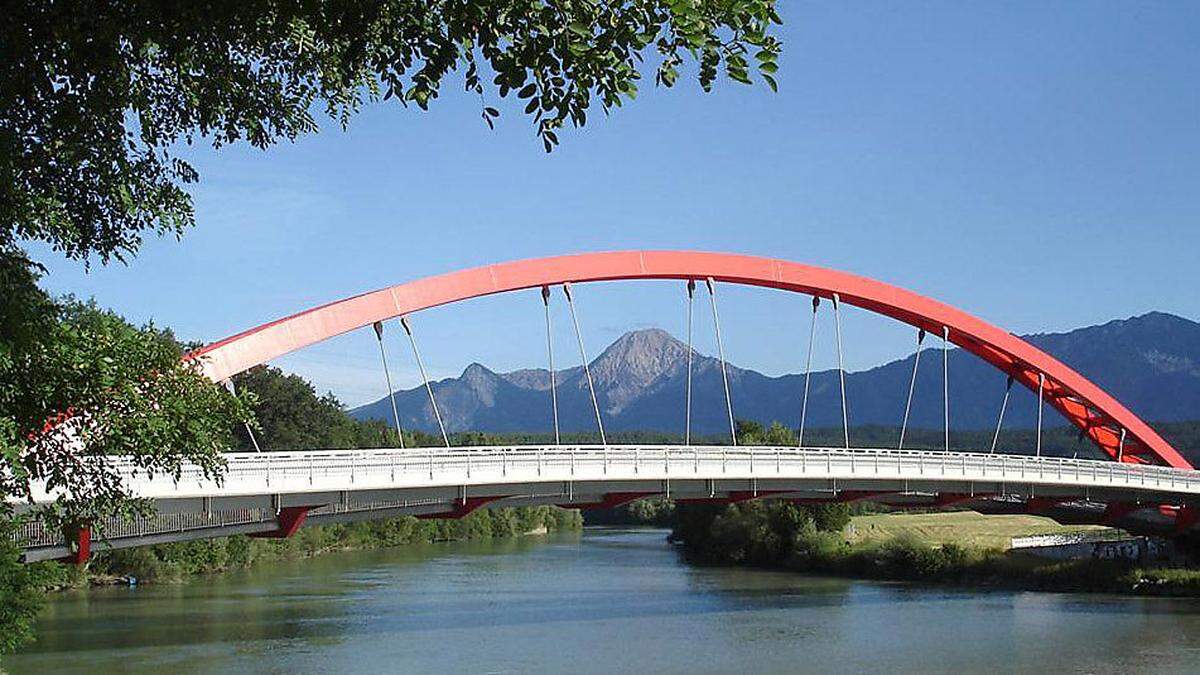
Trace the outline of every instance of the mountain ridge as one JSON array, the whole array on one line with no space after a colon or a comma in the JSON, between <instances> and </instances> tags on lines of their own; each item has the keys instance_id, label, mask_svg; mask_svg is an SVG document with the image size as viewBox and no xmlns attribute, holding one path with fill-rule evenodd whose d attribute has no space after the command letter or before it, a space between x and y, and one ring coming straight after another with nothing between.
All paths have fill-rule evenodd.
<instances>
[{"instance_id":1,"label":"mountain ridge","mask_svg":"<svg viewBox=\"0 0 1200 675\"><path fill-rule=\"evenodd\" d=\"M1155 421L1179 421L1200 418L1200 323L1160 311L1067 331L1031 334L1023 338L1082 373L1143 418ZM626 332L589 363L606 430L677 431L682 430L687 346L664 330L655 328ZM447 378L431 384L449 431L533 432L551 429L548 370L530 367L500 374L479 363L471 363L458 378ZM850 424L899 425L914 357L910 356L845 375ZM994 426L1006 376L974 356L956 348L950 352L951 420L955 429L986 429ZM801 373L771 376L727 363L736 417L797 426L803 381ZM693 431L703 434L721 433L728 427L718 359L696 351L693 357ZM582 366L556 371L561 429L565 431L591 431L596 426ZM940 355L922 354L910 425L937 429L942 423ZM811 374L808 423L813 428L841 425L840 395L837 370L824 370ZM396 391L396 401L404 427L432 431L437 428L424 387ZM1036 396L1023 388L1014 388L1005 422L1007 428L1029 428L1036 420ZM357 419L391 419L390 404L386 397L349 411ZM1065 424L1054 412L1046 424Z\"/></svg>"}]
</instances>

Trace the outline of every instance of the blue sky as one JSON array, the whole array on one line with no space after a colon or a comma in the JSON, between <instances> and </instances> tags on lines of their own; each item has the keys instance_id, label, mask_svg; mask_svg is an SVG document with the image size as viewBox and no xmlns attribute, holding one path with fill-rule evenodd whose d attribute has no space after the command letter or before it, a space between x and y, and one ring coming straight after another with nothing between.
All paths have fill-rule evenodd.
<instances>
[{"instance_id":1,"label":"blue sky","mask_svg":"<svg viewBox=\"0 0 1200 675\"><path fill-rule=\"evenodd\" d=\"M386 103L367 108L345 134L330 122L319 135L262 152L244 147L194 151L202 182L195 192L198 226L181 241L153 240L129 266L85 269L35 246L32 253L49 267L46 289L92 297L134 319L173 326L181 337L210 341L323 302L422 276L503 260L573 252L633 248L701 249L770 255L874 276L949 302L1018 333L1067 329L1158 309L1200 319L1198 248L1200 241L1200 59L1196 38L1200 5L1185 3L784 3L780 92L723 82L708 96L690 81L662 91L647 84L634 104L562 135L562 148L547 156L517 106L505 101L495 132L479 120L479 101L450 85L428 114ZM503 369L543 364L540 301L533 291L432 310L413 318L427 363L435 376L457 375L472 360ZM808 314L805 299L765 290L721 288L722 321L730 360L772 374L801 369ZM577 292L591 355L626 330L655 324L681 334L684 292L678 283L583 285ZM282 359L278 365L305 375L352 405L385 393L369 328ZM902 355L912 347L912 331L884 319L851 312L845 323L848 367L859 370ZM394 340L390 347L398 387L420 383L406 346ZM557 352L567 366L578 361L565 316L559 313ZM698 348L712 352L711 322L697 313ZM821 330L818 364L833 363L831 330Z\"/></svg>"}]
</instances>

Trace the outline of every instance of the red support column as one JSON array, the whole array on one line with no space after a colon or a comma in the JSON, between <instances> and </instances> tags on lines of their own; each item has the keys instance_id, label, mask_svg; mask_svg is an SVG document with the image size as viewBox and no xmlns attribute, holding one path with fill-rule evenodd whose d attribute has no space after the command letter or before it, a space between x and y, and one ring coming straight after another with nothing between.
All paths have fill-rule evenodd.
<instances>
[{"instance_id":1,"label":"red support column","mask_svg":"<svg viewBox=\"0 0 1200 675\"><path fill-rule=\"evenodd\" d=\"M493 501L507 498L506 494L498 496L467 497L466 499L460 500L452 510L444 512L425 514L419 514L414 517L420 519L460 519L468 515L479 508Z\"/></svg>"},{"instance_id":2,"label":"red support column","mask_svg":"<svg viewBox=\"0 0 1200 675\"><path fill-rule=\"evenodd\" d=\"M70 557L71 563L77 565L84 565L88 560L90 556L90 549L91 537L90 528L85 526L80 526L76 532L74 542L75 547L73 552Z\"/></svg>"},{"instance_id":3,"label":"red support column","mask_svg":"<svg viewBox=\"0 0 1200 675\"><path fill-rule=\"evenodd\" d=\"M302 525L306 519L308 512L317 506L295 506L281 508L278 513L276 519L278 526L276 530L266 532L252 533L248 536L258 538L287 538L292 536Z\"/></svg>"}]
</instances>

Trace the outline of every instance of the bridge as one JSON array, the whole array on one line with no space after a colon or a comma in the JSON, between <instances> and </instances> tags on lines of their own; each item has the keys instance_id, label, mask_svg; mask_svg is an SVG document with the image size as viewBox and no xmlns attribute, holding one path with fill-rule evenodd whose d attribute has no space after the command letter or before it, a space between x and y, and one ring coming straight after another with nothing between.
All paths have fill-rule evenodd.
<instances>
[{"instance_id":1,"label":"bridge","mask_svg":"<svg viewBox=\"0 0 1200 675\"><path fill-rule=\"evenodd\" d=\"M69 538L33 525L18 535L28 561L67 557L83 562L91 552L91 529L104 533L95 546L114 548L237 534L286 538L301 526L408 515L454 519L484 507L553 504L569 508L606 508L657 495L690 502L730 503L756 499L788 499L800 504L868 500L904 507L964 506L985 513L1039 513L1069 523L1105 523L1138 532L1184 534L1200 521L1200 475L1177 450L1115 399L1069 367L1017 337L953 307L879 281L782 260L717 253L634 251L556 257L492 265L409 282L331 303L253 328L189 354L213 381L224 382L247 369L351 330L372 329L377 338L387 391L392 392L384 339L386 322L397 318L421 373L445 447L342 451L230 453L223 479L211 480L192 467L177 478L147 475L129 458L106 458L124 477L131 494L153 501L157 515L133 522L94 523ZM608 444L576 308L577 284L633 279L683 281L690 357L693 307L699 283L707 290L725 388L730 443L721 447L691 444L691 361L685 390L680 392L685 443L678 446L636 446ZM546 411L557 443L534 447L452 447L420 355L411 316L424 309L492 294L534 290L545 308L550 382ZM852 444L844 377L841 381L842 447L806 447L804 438L815 327L822 304L832 308L839 370L843 375L840 307L849 304L908 324L917 330L917 351L896 448L858 448ZM799 421L800 447L739 446L720 327L716 288L721 284L740 284L778 289L808 296L812 319ZM952 453L947 354L952 345L974 354L1007 375L991 447ZM563 445L560 439L549 307L553 288L560 288L569 309L601 443L588 446ZM922 344L929 334L941 339L945 445L940 451L903 449ZM1037 393L1038 422L1035 446L1022 455L995 452L1013 383ZM1065 459L1041 454L1044 407L1057 411L1108 459ZM55 495L40 490L34 504L52 501ZM392 399L393 423L400 432L400 419Z\"/></svg>"}]
</instances>

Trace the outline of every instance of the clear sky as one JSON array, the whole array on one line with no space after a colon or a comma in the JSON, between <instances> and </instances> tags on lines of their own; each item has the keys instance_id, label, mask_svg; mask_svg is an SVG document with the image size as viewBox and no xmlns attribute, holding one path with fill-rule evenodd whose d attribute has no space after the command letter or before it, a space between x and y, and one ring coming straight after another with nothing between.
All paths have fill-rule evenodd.
<instances>
[{"instance_id":1,"label":"clear sky","mask_svg":"<svg viewBox=\"0 0 1200 675\"><path fill-rule=\"evenodd\" d=\"M243 147L194 153L203 181L195 191L198 226L181 241L151 240L131 266L85 269L35 246L32 253L49 267L45 288L94 298L134 319L172 326L184 338L210 341L317 304L406 280L484 263L562 253L632 248L702 249L770 255L874 276L954 304L1017 333L1067 329L1158 309L1200 319L1200 125L1200 3L1044 2L784 3L780 92L723 82L708 96L690 81L664 91L646 85L635 103L606 117L596 112L585 130L561 133L562 147L546 156L518 107L507 101L495 132L479 119L478 99L449 86L428 114L385 103L367 109L345 134L328 122L321 134L263 152ZM413 318L427 363L435 376L456 375L473 360L504 370L544 363L540 300L532 291L432 310ZM808 318L805 299L765 290L721 288L722 317L731 361L774 374L801 369ZM653 324L681 334L683 289L677 282L580 286L581 319L592 356L621 332ZM385 393L369 328L285 358L278 363L357 405ZM858 370L903 355L912 345L911 331L881 318L853 315L845 323L847 366ZM409 354L393 328L390 348L398 387L420 383ZM559 314L557 352L565 366L578 363L565 315ZM697 313L698 348L712 352L709 315ZM823 331L820 364L832 363L831 332Z\"/></svg>"}]
</instances>

